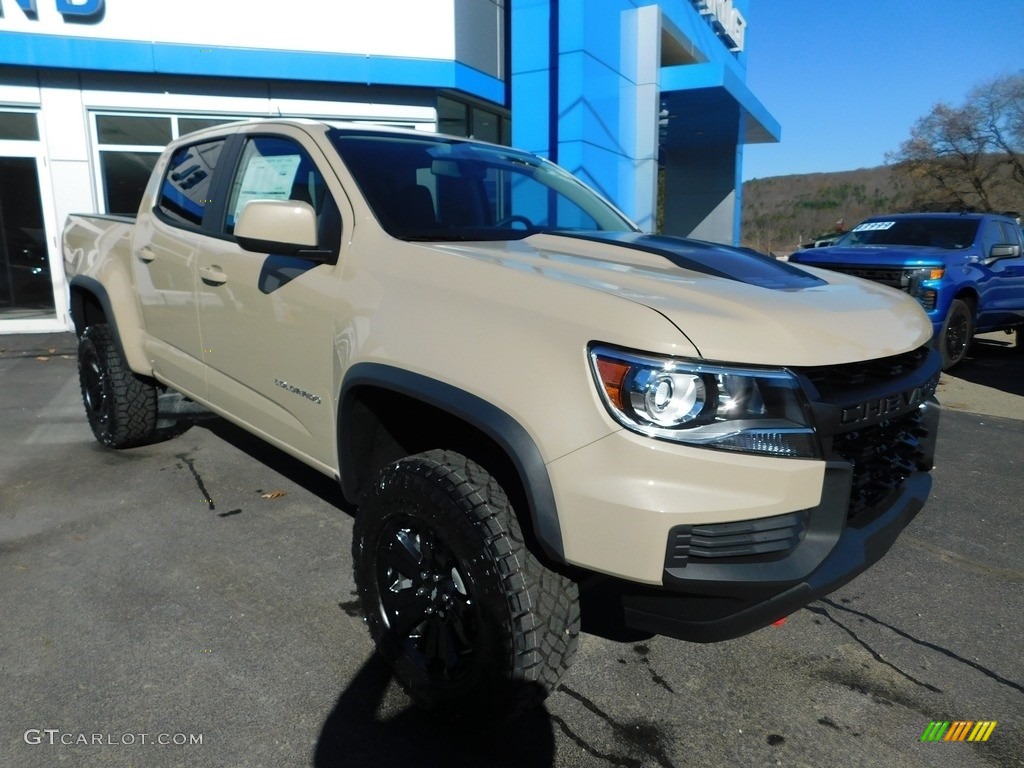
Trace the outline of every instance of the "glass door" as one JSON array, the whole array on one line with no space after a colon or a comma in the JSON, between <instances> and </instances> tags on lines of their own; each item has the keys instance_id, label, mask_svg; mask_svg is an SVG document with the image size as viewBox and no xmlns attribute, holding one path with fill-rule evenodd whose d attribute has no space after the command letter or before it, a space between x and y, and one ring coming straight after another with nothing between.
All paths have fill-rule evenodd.
<instances>
[{"instance_id":1,"label":"glass door","mask_svg":"<svg viewBox=\"0 0 1024 768\"><path fill-rule=\"evenodd\" d=\"M57 242L59 237L50 177L46 159L45 144L41 139L37 112L30 110L0 110L0 333L58 331L70 328L66 297L66 283Z\"/></svg>"},{"instance_id":2,"label":"glass door","mask_svg":"<svg viewBox=\"0 0 1024 768\"><path fill-rule=\"evenodd\" d=\"M54 292L36 157L0 157L0 320L55 317L56 312Z\"/></svg>"}]
</instances>

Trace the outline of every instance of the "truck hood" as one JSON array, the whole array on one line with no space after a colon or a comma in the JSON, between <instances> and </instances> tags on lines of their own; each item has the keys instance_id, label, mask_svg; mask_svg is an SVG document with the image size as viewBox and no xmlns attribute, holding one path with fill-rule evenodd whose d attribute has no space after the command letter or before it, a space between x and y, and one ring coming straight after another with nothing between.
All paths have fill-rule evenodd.
<instances>
[{"instance_id":1,"label":"truck hood","mask_svg":"<svg viewBox=\"0 0 1024 768\"><path fill-rule=\"evenodd\" d=\"M592 289L647 306L663 315L687 337L705 359L724 362L787 366L814 366L846 363L901 353L925 344L932 335L932 326L916 301L892 289L830 271L793 266L747 250L687 239L625 233L545 234L514 241L433 246L444 251ZM637 347L643 349L646 340L637 338Z\"/></svg>"},{"instance_id":2,"label":"truck hood","mask_svg":"<svg viewBox=\"0 0 1024 768\"><path fill-rule=\"evenodd\" d=\"M891 267L895 268L925 266L942 266L947 264L951 255L955 254L958 261L964 261L965 251L950 251L946 249L918 246L862 245L860 246L836 246L808 249L792 254L789 258L790 263L817 265L826 267L837 266Z\"/></svg>"}]
</instances>

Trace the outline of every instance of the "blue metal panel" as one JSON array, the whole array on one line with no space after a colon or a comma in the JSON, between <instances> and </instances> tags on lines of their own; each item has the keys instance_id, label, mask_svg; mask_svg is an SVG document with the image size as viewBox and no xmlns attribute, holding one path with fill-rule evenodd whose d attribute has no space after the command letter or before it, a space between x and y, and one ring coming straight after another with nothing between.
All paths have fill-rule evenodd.
<instances>
[{"instance_id":1,"label":"blue metal panel","mask_svg":"<svg viewBox=\"0 0 1024 768\"><path fill-rule=\"evenodd\" d=\"M90 39L46 35L0 32L0 64L107 71L277 79L454 89L499 104L504 104L504 82L454 61L307 52L248 49Z\"/></svg>"},{"instance_id":2,"label":"blue metal panel","mask_svg":"<svg viewBox=\"0 0 1024 768\"><path fill-rule=\"evenodd\" d=\"M680 145L695 145L733 141L737 143L751 143L779 141L782 128L730 66L719 63L708 63L662 68L661 73L661 88L663 99L671 114L668 141Z\"/></svg>"},{"instance_id":3,"label":"blue metal panel","mask_svg":"<svg viewBox=\"0 0 1024 768\"><path fill-rule=\"evenodd\" d=\"M548 121L547 117L549 101L549 79L547 69L514 75L512 83L513 125L512 143L517 147L531 151L550 158Z\"/></svg>"},{"instance_id":4,"label":"blue metal panel","mask_svg":"<svg viewBox=\"0 0 1024 768\"><path fill-rule=\"evenodd\" d=\"M560 60L560 83L559 142L578 140L623 152L620 141L620 90L626 83L622 75L583 52L562 53Z\"/></svg>"}]
</instances>

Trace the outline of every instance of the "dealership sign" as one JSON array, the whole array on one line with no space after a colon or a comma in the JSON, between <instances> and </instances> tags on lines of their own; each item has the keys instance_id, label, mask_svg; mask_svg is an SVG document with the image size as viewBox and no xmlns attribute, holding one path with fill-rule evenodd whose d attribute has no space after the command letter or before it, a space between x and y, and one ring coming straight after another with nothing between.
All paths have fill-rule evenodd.
<instances>
[{"instance_id":1,"label":"dealership sign","mask_svg":"<svg viewBox=\"0 0 1024 768\"><path fill-rule=\"evenodd\" d=\"M96 22L103 18L105 8L105 0L54 0L57 12L61 14L65 21L87 22ZM13 0L13 4L20 8L26 17L32 20L38 20L37 0ZM4 18L5 12L4 4L10 0L0 0L0 18Z\"/></svg>"},{"instance_id":2,"label":"dealership sign","mask_svg":"<svg viewBox=\"0 0 1024 768\"><path fill-rule=\"evenodd\" d=\"M733 0L692 0L695 6L702 16L707 17L713 29L733 52L743 51L746 26L746 21L742 14L733 7Z\"/></svg>"}]
</instances>

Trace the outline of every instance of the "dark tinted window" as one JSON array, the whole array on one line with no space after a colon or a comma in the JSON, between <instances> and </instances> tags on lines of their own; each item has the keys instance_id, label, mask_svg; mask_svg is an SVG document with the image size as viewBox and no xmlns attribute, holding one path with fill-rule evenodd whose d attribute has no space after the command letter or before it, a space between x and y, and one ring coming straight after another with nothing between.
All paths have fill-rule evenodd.
<instances>
[{"instance_id":1,"label":"dark tinted window","mask_svg":"<svg viewBox=\"0 0 1024 768\"><path fill-rule=\"evenodd\" d=\"M136 215L145 189L159 156L159 152L122 152L100 151L101 173L107 213Z\"/></svg>"},{"instance_id":2,"label":"dark tinted window","mask_svg":"<svg viewBox=\"0 0 1024 768\"><path fill-rule=\"evenodd\" d=\"M98 139L100 144L135 145L149 145L164 146L172 140L172 129L170 117L160 117L116 115L99 115L96 119Z\"/></svg>"},{"instance_id":3,"label":"dark tinted window","mask_svg":"<svg viewBox=\"0 0 1024 768\"><path fill-rule=\"evenodd\" d=\"M217 118L196 118L180 117L178 121L179 131L179 135L182 136L203 129L232 122L238 119L229 117Z\"/></svg>"},{"instance_id":4,"label":"dark tinted window","mask_svg":"<svg viewBox=\"0 0 1024 768\"><path fill-rule=\"evenodd\" d=\"M1004 234L999 221L992 220L984 222L982 233L982 253L987 256L990 252L993 246L1004 243Z\"/></svg>"},{"instance_id":5,"label":"dark tinted window","mask_svg":"<svg viewBox=\"0 0 1024 768\"><path fill-rule=\"evenodd\" d=\"M384 230L400 239L446 241L519 239L539 231L634 231L634 227L595 193L562 169L533 155L489 144L461 141L441 136L347 132L338 130L329 134Z\"/></svg>"},{"instance_id":6,"label":"dark tinted window","mask_svg":"<svg viewBox=\"0 0 1024 768\"><path fill-rule=\"evenodd\" d=\"M1001 240L1001 244L1020 245L1020 227L1009 222L999 222L1003 233Z\"/></svg>"},{"instance_id":7,"label":"dark tinted window","mask_svg":"<svg viewBox=\"0 0 1024 768\"><path fill-rule=\"evenodd\" d=\"M962 249L971 246L974 242L978 227L979 219L939 217L887 218L883 217L866 221L859 224L840 240L842 245L896 245L932 247L948 249Z\"/></svg>"},{"instance_id":8,"label":"dark tinted window","mask_svg":"<svg viewBox=\"0 0 1024 768\"><path fill-rule=\"evenodd\" d=\"M161 185L157 210L173 222L197 227L201 225L206 205L209 201L210 185L215 167L224 143L223 138L178 149L172 156Z\"/></svg>"},{"instance_id":9,"label":"dark tinted window","mask_svg":"<svg viewBox=\"0 0 1024 768\"><path fill-rule=\"evenodd\" d=\"M38 140L39 134L35 115L30 113L0 112L0 139L7 140Z\"/></svg>"}]
</instances>

